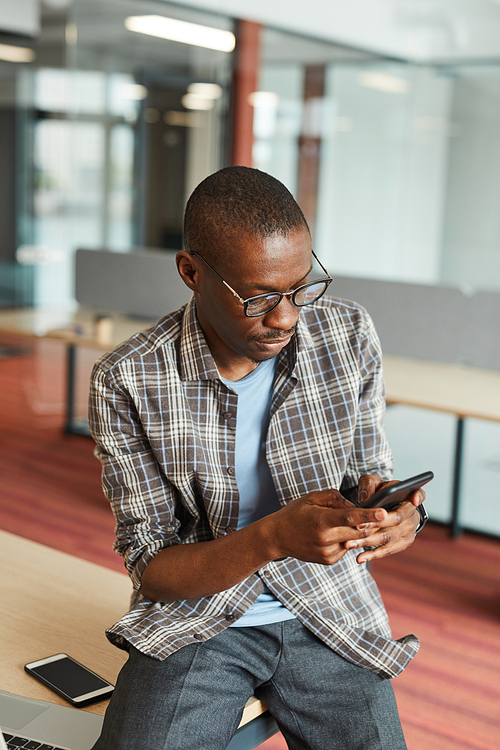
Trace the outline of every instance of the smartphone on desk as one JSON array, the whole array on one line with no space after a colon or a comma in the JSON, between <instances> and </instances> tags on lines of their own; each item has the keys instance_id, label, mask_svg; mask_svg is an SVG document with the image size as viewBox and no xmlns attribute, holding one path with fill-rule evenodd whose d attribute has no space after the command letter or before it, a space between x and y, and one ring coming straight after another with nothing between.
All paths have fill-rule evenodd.
<instances>
[{"instance_id":1,"label":"smartphone on desk","mask_svg":"<svg viewBox=\"0 0 500 750\"><path fill-rule=\"evenodd\" d=\"M25 671L40 681L74 706L81 707L110 697L114 686L95 673L66 654L60 653L25 665Z\"/></svg>"},{"instance_id":2,"label":"smartphone on desk","mask_svg":"<svg viewBox=\"0 0 500 750\"><path fill-rule=\"evenodd\" d=\"M398 482L392 485L383 487L364 503L360 503L358 507L367 508L382 508L390 510L400 503L408 499L408 497L427 483L432 480L434 476L433 472L429 471Z\"/></svg>"}]
</instances>

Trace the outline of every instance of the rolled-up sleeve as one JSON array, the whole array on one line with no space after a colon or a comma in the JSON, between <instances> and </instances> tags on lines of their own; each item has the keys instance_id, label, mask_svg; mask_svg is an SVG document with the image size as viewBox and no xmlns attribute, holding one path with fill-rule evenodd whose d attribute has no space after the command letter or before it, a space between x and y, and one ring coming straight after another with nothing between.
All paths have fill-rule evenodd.
<instances>
[{"instance_id":1,"label":"rolled-up sleeve","mask_svg":"<svg viewBox=\"0 0 500 750\"><path fill-rule=\"evenodd\" d=\"M124 557L125 564L135 589L139 589L143 572L150 561L161 549L180 542L178 534L180 524L175 515L176 491L165 475L148 441L131 395L109 371L103 371L97 362L92 373L89 402L89 427L96 444L95 454L101 463L103 489L111 505L116 521L116 538L114 549Z\"/></svg>"}]
</instances>

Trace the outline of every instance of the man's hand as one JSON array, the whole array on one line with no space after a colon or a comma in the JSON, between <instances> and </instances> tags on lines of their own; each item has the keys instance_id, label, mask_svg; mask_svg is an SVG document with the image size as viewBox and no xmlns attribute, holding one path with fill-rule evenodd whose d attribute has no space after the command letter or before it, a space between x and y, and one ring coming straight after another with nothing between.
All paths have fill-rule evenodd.
<instances>
[{"instance_id":1,"label":"man's hand","mask_svg":"<svg viewBox=\"0 0 500 750\"><path fill-rule=\"evenodd\" d=\"M349 540L344 543L347 550L363 547L374 547L375 549L368 551L363 551L357 558L358 564L381 558L403 551L413 543L420 518L415 509L425 500L425 493L422 488L411 494L407 501L403 502L387 513L387 518L380 523L378 529L371 529L369 534L359 538L359 540ZM360 478L358 489L358 499L360 503L366 502L378 489L395 483L395 481L387 482L377 475L365 475ZM359 531L364 531L363 526Z\"/></svg>"},{"instance_id":2,"label":"man's hand","mask_svg":"<svg viewBox=\"0 0 500 750\"><path fill-rule=\"evenodd\" d=\"M142 576L141 594L150 600L164 602L209 596L232 587L272 561L284 557L294 557L302 561L331 565L341 559L347 553L349 542L354 547L384 543L383 534L389 533L391 527L401 527L397 536L410 533L400 516L404 511L389 513L383 509L358 508L348 501L336 489L313 492L290 502L279 510L241 529L206 542L173 545L158 552L148 564ZM417 520L410 517L407 524L415 529ZM383 482L380 478L376 478L373 490ZM414 509L412 503L404 503ZM369 492L373 486L368 482ZM391 544L400 544L394 539Z\"/></svg>"},{"instance_id":3,"label":"man's hand","mask_svg":"<svg viewBox=\"0 0 500 750\"><path fill-rule=\"evenodd\" d=\"M314 491L290 502L279 511L267 517L272 524L272 531L276 551L275 558L293 557L303 561L330 565L341 559L347 551L346 543L350 540L355 540L355 547L358 540L369 537L378 530L387 519L388 513L383 509L360 509L347 500L336 490Z\"/></svg>"}]
</instances>

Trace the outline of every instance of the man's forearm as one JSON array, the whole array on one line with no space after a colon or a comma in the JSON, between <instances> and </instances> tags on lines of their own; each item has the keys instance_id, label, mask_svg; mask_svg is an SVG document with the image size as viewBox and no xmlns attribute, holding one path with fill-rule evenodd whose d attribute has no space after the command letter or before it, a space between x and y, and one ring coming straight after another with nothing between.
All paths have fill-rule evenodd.
<instances>
[{"instance_id":1,"label":"man's forearm","mask_svg":"<svg viewBox=\"0 0 500 750\"><path fill-rule=\"evenodd\" d=\"M174 545L159 552L150 562L142 576L141 592L145 597L154 601L173 601L183 599L194 599L212 595L232 587L251 575L273 559L274 551L269 520L265 518L238 531L208 542Z\"/></svg>"},{"instance_id":2,"label":"man's forearm","mask_svg":"<svg viewBox=\"0 0 500 750\"><path fill-rule=\"evenodd\" d=\"M388 516L386 510L356 508L345 500L337 490L323 490L293 500L281 509L238 531L208 542L173 545L159 552L150 562L142 576L141 594L154 601L171 601L209 596L236 585L271 561L283 557L294 557L303 561L328 565L335 563L346 553L345 542L364 538Z\"/></svg>"}]
</instances>

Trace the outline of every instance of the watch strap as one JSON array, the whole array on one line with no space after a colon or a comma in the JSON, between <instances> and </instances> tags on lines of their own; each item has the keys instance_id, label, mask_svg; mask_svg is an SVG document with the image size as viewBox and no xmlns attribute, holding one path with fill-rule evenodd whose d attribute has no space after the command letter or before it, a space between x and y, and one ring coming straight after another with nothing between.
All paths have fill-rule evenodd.
<instances>
[{"instance_id":1,"label":"watch strap","mask_svg":"<svg viewBox=\"0 0 500 750\"><path fill-rule=\"evenodd\" d=\"M429 518L427 511L423 503L416 507L416 509L419 514L420 518L420 522L417 528L415 533L417 534L423 529Z\"/></svg>"}]
</instances>

